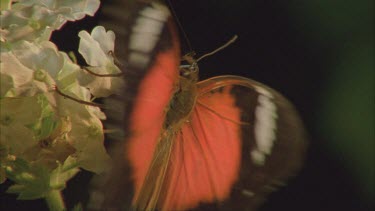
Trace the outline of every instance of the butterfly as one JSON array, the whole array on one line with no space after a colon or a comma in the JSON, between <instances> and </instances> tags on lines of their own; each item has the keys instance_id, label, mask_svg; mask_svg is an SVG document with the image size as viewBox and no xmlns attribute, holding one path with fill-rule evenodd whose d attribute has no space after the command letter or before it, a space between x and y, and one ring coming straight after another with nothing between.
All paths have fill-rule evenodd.
<instances>
[{"instance_id":1,"label":"butterfly","mask_svg":"<svg viewBox=\"0 0 375 211\"><path fill-rule=\"evenodd\" d=\"M124 79L126 84L123 95L117 96L117 100L123 107L114 106L112 117L119 119L124 136L111 149L114 159L112 170L108 174L106 182L100 187L100 191L94 191L94 201L104 210L253 210L264 200L266 195L285 182L291 176L296 173L302 162L306 145L303 125L294 107L278 92L260 83L244 77L228 75L215 77L202 81L198 80L199 67L194 59L187 57L188 64L180 65L181 59L178 36L170 11L166 5L158 1L119 1L108 14L111 25L118 23L116 34L120 43L115 47L116 54L123 65Z\"/></svg>"}]
</instances>

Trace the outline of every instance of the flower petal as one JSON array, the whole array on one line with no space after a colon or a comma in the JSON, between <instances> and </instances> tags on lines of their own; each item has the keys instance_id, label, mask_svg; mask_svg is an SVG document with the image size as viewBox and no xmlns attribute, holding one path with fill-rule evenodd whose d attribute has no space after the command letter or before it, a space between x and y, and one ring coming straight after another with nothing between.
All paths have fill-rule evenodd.
<instances>
[{"instance_id":1,"label":"flower petal","mask_svg":"<svg viewBox=\"0 0 375 211\"><path fill-rule=\"evenodd\" d=\"M106 64L107 60L107 56L103 51L100 46L98 42L92 38L89 33L85 31L81 31L78 35L81 39L80 40L79 47L78 51L84 58L87 63L92 66L103 66Z\"/></svg>"},{"instance_id":2,"label":"flower petal","mask_svg":"<svg viewBox=\"0 0 375 211\"><path fill-rule=\"evenodd\" d=\"M92 31L91 36L92 36L94 40L96 40L99 44L104 53L114 52L114 48L115 36L114 32L110 30L107 33L103 26L96 26Z\"/></svg>"}]
</instances>

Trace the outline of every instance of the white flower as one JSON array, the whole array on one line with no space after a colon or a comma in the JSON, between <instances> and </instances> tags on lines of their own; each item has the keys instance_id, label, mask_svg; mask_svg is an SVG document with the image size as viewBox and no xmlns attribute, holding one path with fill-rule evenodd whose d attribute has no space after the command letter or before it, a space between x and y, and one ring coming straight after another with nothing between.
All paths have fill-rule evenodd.
<instances>
[{"instance_id":1,"label":"white flower","mask_svg":"<svg viewBox=\"0 0 375 211\"><path fill-rule=\"evenodd\" d=\"M11 10L3 11L0 16L1 26L2 29L1 34L2 39L7 42L15 42L21 40L26 40L30 41L37 40L48 40L53 30L58 29L67 21L60 15L52 12L46 8L37 5L33 6L27 6L19 4L15 4Z\"/></svg>"},{"instance_id":2,"label":"white flower","mask_svg":"<svg viewBox=\"0 0 375 211\"><path fill-rule=\"evenodd\" d=\"M33 97L13 98L4 98L0 100L0 132L1 130L0 139L0 145L3 145L9 147L10 153L15 155L19 155L29 148L37 143L34 132L30 126L35 123L39 120L42 112L42 108L38 101L38 97L34 96Z\"/></svg>"},{"instance_id":3,"label":"white flower","mask_svg":"<svg viewBox=\"0 0 375 211\"><path fill-rule=\"evenodd\" d=\"M25 41L15 46L12 50L15 55L20 61L23 64L29 68L35 70L43 70L47 71L52 78L56 78L57 74L63 66L64 62L64 58L62 54L58 50L55 44L49 41L45 41L38 44L27 42Z\"/></svg>"},{"instance_id":4,"label":"white flower","mask_svg":"<svg viewBox=\"0 0 375 211\"><path fill-rule=\"evenodd\" d=\"M37 43L31 43L24 40L13 45L12 51L1 51L1 61L0 65L1 87L0 92L2 97L7 97L1 100L1 117L3 121L2 129L1 144L6 146L17 155L22 155L25 160L42 163L52 168L58 159L63 162L65 158L73 153L77 158L80 167L97 172L103 171L109 159L103 144L104 140L103 129L100 119L105 119L105 115L97 107L87 106L63 97L51 90L52 85L57 84L62 92L77 99L91 102L91 95L88 89L80 85L77 80L77 75L82 71L78 65L74 64L66 54L58 51L55 45L48 41ZM26 118L29 112L33 114L33 120L25 121L28 127L12 119ZM52 145L47 148L40 147L40 141L47 138ZM8 97L19 97L19 108L8 104L14 99ZM54 128L57 123L66 126ZM10 122L14 122L10 126L6 125ZM17 117L11 112L17 112ZM36 113L33 109L40 109ZM29 100L34 99L34 104ZM30 111L26 109L32 106ZM50 108L47 113L46 107ZM93 158L92 154L97 154ZM42 103L41 97L44 99Z\"/></svg>"},{"instance_id":5,"label":"white flower","mask_svg":"<svg viewBox=\"0 0 375 211\"><path fill-rule=\"evenodd\" d=\"M11 10L5 10L1 12L0 18L1 26L0 37L3 42L15 42L21 40L26 40L30 41L37 40L49 40L50 37L53 30L59 29L68 21L72 21L81 19L86 15L93 16L98 9L100 4L99 0L51 0L47 1L29 0L21 0L13 4Z\"/></svg>"},{"instance_id":6,"label":"white flower","mask_svg":"<svg viewBox=\"0 0 375 211\"><path fill-rule=\"evenodd\" d=\"M58 114L67 118L71 125L70 129L66 134L66 139L76 150L75 156L76 156L80 166L81 167L87 170L99 173L105 169L108 163L109 158L104 147L104 141L103 126L99 118L100 117L104 117L104 114L100 112L98 108L81 104L72 100L59 97L57 101L58 103ZM67 88L67 92L71 91L69 95L86 101L90 101L90 94L86 88L81 87L77 84L73 84ZM91 155L95 154L95 156Z\"/></svg>"},{"instance_id":7,"label":"white flower","mask_svg":"<svg viewBox=\"0 0 375 211\"><path fill-rule=\"evenodd\" d=\"M73 63L73 62L65 52L60 52L64 59L63 67L62 68L58 74L56 79L57 79L59 89L64 89L68 86L73 84L78 83L77 78L78 74L83 71L77 64Z\"/></svg>"},{"instance_id":8,"label":"white flower","mask_svg":"<svg viewBox=\"0 0 375 211\"><path fill-rule=\"evenodd\" d=\"M71 143L77 151L76 154L79 166L85 169L96 173L100 173L106 170L108 166L110 159L104 147L104 139L103 128L102 124L100 120L94 116L76 115L71 118L72 125L72 129L68 135L70 139Z\"/></svg>"},{"instance_id":9,"label":"white flower","mask_svg":"<svg viewBox=\"0 0 375 211\"><path fill-rule=\"evenodd\" d=\"M87 73L71 60L66 53L58 51L54 43L48 41L53 31L60 28L68 21L78 20L87 15L94 15L100 4L99 0L5 0L0 3L1 10L0 17L0 51L1 55L0 68L0 184L7 178L16 183L8 189L9 193L19 193L19 199L32 199L44 197L50 190L60 190L64 188L67 181L77 173L79 167L98 173L107 169L110 158L106 152L104 145L104 135L102 121L106 118L104 113L97 107L89 106L63 96L65 94L82 101L92 102L92 96L101 97L111 95L122 83L122 78L100 78ZM114 51L114 33L110 31L106 32L103 27L98 27L93 30L91 37L88 33L80 32L81 40L80 51L94 72L105 74L111 74L121 72L114 62L114 58L108 53ZM55 84L63 94L51 89Z\"/></svg>"},{"instance_id":10,"label":"white flower","mask_svg":"<svg viewBox=\"0 0 375 211\"><path fill-rule=\"evenodd\" d=\"M98 74L112 74L119 73L122 71L115 65L113 55L109 54L114 52L114 44L115 36L113 32L111 31L106 32L103 26L96 26L92 31L91 36L87 31L82 31L79 33L80 41L79 47L79 51L86 61L91 67L86 67L91 71ZM118 92L123 85L123 81L121 77L98 77L86 72L82 72L79 76L80 84L89 88L91 93L96 97L106 97L114 93Z\"/></svg>"},{"instance_id":11,"label":"white flower","mask_svg":"<svg viewBox=\"0 0 375 211\"><path fill-rule=\"evenodd\" d=\"M63 67L64 61L63 55L58 52L55 45L48 41L43 42L39 44L31 43L26 41L22 41L13 46L13 50L1 52L0 74L1 80L0 96L4 97L27 96L32 96L39 93L46 93L51 89L52 85L57 84L53 78L56 78L58 72Z\"/></svg>"},{"instance_id":12,"label":"white flower","mask_svg":"<svg viewBox=\"0 0 375 211\"><path fill-rule=\"evenodd\" d=\"M93 16L98 9L100 5L100 1L98 0L50 0L46 1L34 0L19 0L20 4L32 6L30 5L39 5L47 8L50 10L60 14L63 15L64 19L71 21L83 19L85 15L88 15Z\"/></svg>"},{"instance_id":13,"label":"white flower","mask_svg":"<svg viewBox=\"0 0 375 211\"><path fill-rule=\"evenodd\" d=\"M108 52L114 52L114 48L115 34L111 31L106 32L104 27L100 26L96 26L92 31L91 35L86 31L82 31L77 35L81 38L78 51L82 54L88 64L95 67L105 67L106 65L113 64L113 57Z\"/></svg>"},{"instance_id":14,"label":"white flower","mask_svg":"<svg viewBox=\"0 0 375 211\"><path fill-rule=\"evenodd\" d=\"M12 97L21 95L21 93L29 91L31 87L30 83L32 82L33 78L33 70L26 67L18 60L12 52L1 52L0 73L0 77L1 81L0 94L1 97Z\"/></svg>"}]
</instances>

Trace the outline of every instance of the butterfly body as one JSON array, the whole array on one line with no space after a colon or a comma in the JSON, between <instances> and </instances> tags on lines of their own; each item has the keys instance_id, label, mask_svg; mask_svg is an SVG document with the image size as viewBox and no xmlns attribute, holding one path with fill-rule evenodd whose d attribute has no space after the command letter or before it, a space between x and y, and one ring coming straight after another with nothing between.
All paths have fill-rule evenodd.
<instances>
[{"instance_id":1,"label":"butterfly body","mask_svg":"<svg viewBox=\"0 0 375 211\"><path fill-rule=\"evenodd\" d=\"M176 86L176 90L169 104L168 109L166 112L166 116L164 128L172 127L171 130L178 130L184 122L188 121L189 116L196 102L197 96L197 85L198 77L196 73L191 73L195 75L180 76L179 82Z\"/></svg>"},{"instance_id":2,"label":"butterfly body","mask_svg":"<svg viewBox=\"0 0 375 211\"><path fill-rule=\"evenodd\" d=\"M124 51L123 62L127 64L124 69L126 85L124 96L119 98L124 105L124 124L122 125L125 135L120 142L114 146L113 155L114 161L112 170L108 174L110 179L101 187L103 202L100 209L131 210L253 210L262 202L267 194L296 171L300 165L305 150L304 131L301 122L292 105L280 94L264 85L249 79L237 76L219 76L198 82L198 68L195 62L180 66L180 50L176 31L168 9L164 4L154 1L132 1L133 6L126 4L131 14L125 19L128 23L124 33L117 33L126 45L117 47L119 52ZM124 21L124 17L113 17L120 21Z\"/></svg>"}]
</instances>

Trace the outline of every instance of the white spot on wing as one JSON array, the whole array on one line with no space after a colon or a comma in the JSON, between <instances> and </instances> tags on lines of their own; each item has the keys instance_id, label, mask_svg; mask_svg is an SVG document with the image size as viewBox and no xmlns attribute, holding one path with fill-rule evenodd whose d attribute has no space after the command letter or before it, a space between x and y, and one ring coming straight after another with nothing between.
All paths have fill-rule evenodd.
<instances>
[{"instance_id":1,"label":"white spot on wing","mask_svg":"<svg viewBox=\"0 0 375 211\"><path fill-rule=\"evenodd\" d=\"M161 4L154 2L153 4L152 2L152 7L148 7L141 11L140 14L146 17L158 20L162 22L165 22L167 18L168 18L170 14L168 8L165 6Z\"/></svg>"},{"instance_id":2,"label":"white spot on wing","mask_svg":"<svg viewBox=\"0 0 375 211\"><path fill-rule=\"evenodd\" d=\"M276 106L273 102L273 96L270 92L265 89L258 86L254 88L259 93L258 100L258 105L255 109L255 118L254 131L255 139L257 147L251 151L251 155L252 159L256 164L260 165L264 165L266 155L269 155L272 151L273 143L276 137L277 121L276 123L277 117L277 110Z\"/></svg>"},{"instance_id":3,"label":"white spot on wing","mask_svg":"<svg viewBox=\"0 0 375 211\"><path fill-rule=\"evenodd\" d=\"M145 53L149 53L154 49L156 44L163 29L165 23L170 14L168 10L165 6L155 3L152 6L144 8L140 13L140 17L135 20L135 24L132 29L132 33L130 37L129 43L129 47L131 50L138 51Z\"/></svg>"},{"instance_id":4,"label":"white spot on wing","mask_svg":"<svg viewBox=\"0 0 375 211\"><path fill-rule=\"evenodd\" d=\"M129 56L129 63L130 63L136 67L141 68L143 68L148 64L150 57L144 54L137 52L131 52Z\"/></svg>"},{"instance_id":5,"label":"white spot on wing","mask_svg":"<svg viewBox=\"0 0 375 211\"><path fill-rule=\"evenodd\" d=\"M154 48L159 37L150 35L151 34L135 33L137 34L133 34L130 38L130 43L129 47L131 50L140 51L146 53L147 53L151 52Z\"/></svg>"},{"instance_id":6,"label":"white spot on wing","mask_svg":"<svg viewBox=\"0 0 375 211\"><path fill-rule=\"evenodd\" d=\"M142 33L150 33L154 35L156 35L160 34L164 22L162 22L144 17L141 17L136 20L136 24L134 26L132 30L135 32Z\"/></svg>"}]
</instances>

